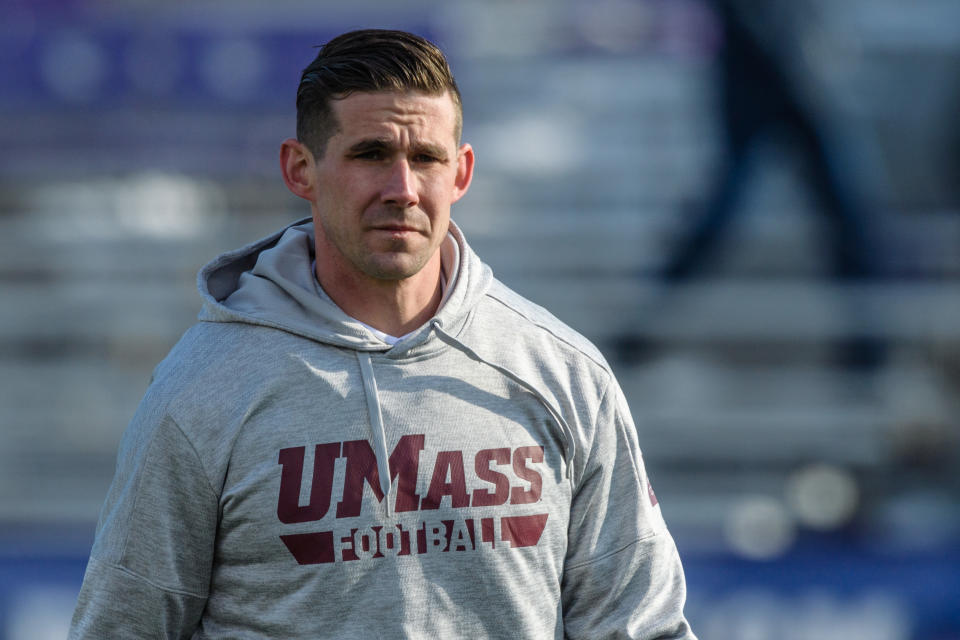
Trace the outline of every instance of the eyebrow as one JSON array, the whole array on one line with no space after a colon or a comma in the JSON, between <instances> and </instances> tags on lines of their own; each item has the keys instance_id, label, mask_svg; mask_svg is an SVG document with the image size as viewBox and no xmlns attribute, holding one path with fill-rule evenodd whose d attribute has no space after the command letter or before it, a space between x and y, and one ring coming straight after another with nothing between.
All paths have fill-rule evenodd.
<instances>
[{"instance_id":1,"label":"eyebrow","mask_svg":"<svg viewBox=\"0 0 960 640\"><path fill-rule=\"evenodd\" d=\"M349 147L348 154L360 154L372 151L382 151L391 152L395 151L396 146L392 140L384 138L375 138L362 140ZM412 149L412 155L426 154L444 161L448 159L448 152L444 146L427 142L415 144Z\"/></svg>"}]
</instances>

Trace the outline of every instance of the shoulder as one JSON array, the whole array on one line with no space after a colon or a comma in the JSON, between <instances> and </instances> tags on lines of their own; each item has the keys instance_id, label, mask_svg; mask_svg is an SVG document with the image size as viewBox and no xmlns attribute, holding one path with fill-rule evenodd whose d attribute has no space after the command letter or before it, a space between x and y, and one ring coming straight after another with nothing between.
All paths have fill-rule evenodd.
<instances>
[{"instance_id":1,"label":"shoulder","mask_svg":"<svg viewBox=\"0 0 960 640\"><path fill-rule=\"evenodd\" d=\"M559 319L548 310L514 291L496 279L487 294L490 309L501 307L494 312L509 322L509 329L534 334L554 343L559 347L568 349L578 354L598 367L609 370L609 367L603 355L591 341Z\"/></svg>"},{"instance_id":2,"label":"shoulder","mask_svg":"<svg viewBox=\"0 0 960 640\"><path fill-rule=\"evenodd\" d=\"M296 347L285 346L284 341L302 343L302 339L287 333L266 327L238 323L200 322L189 329L154 371L153 378L133 418L125 431L124 441L132 451L148 448L160 436L169 432L171 438L182 438L184 450L192 451L213 488L221 486L237 438L242 434L249 416L256 408L279 394L289 379L287 354L297 352Z\"/></svg>"},{"instance_id":3,"label":"shoulder","mask_svg":"<svg viewBox=\"0 0 960 640\"><path fill-rule=\"evenodd\" d=\"M286 343L301 344L304 338L270 327L238 322L217 322L201 321L188 329L154 371L154 381L172 392L191 387L198 383L208 382L227 377L242 379L247 371L262 368L273 354L280 352Z\"/></svg>"},{"instance_id":4,"label":"shoulder","mask_svg":"<svg viewBox=\"0 0 960 640\"><path fill-rule=\"evenodd\" d=\"M498 280L494 280L493 285L487 293L487 297L494 303L503 307L501 314L514 317L513 327L522 327L526 330L544 334L561 344L578 352L601 367L608 368L606 360L594 344L577 331L559 319L548 310L524 297Z\"/></svg>"},{"instance_id":5,"label":"shoulder","mask_svg":"<svg viewBox=\"0 0 960 640\"><path fill-rule=\"evenodd\" d=\"M608 431L616 425L617 415L630 413L619 401L619 386L611 369L600 351L585 337L541 306L527 299L496 280L488 290L470 325L470 340L481 349L484 358L497 363L538 391L562 418L561 423L570 451L592 451L599 430ZM574 456L570 461L578 478L583 471L584 456Z\"/></svg>"},{"instance_id":6,"label":"shoulder","mask_svg":"<svg viewBox=\"0 0 960 640\"><path fill-rule=\"evenodd\" d=\"M288 333L267 327L239 323L207 322L201 321L188 329L155 370L145 401L159 407L183 429L187 437L199 444L206 439L218 440L224 436L223 426L241 421L243 413L259 393L269 393L271 385L280 384L284 377L285 355L296 351L303 339Z\"/></svg>"},{"instance_id":7,"label":"shoulder","mask_svg":"<svg viewBox=\"0 0 960 640\"><path fill-rule=\"evenodd\" d=\"M205 322L201 321L186 330L179 340L154 370L151 386L165 395L176 395L198 383L223 373L227 367L239 365L242 360L247 357L250 350L249 342L252 332L250 327L237 323Z\"/></svg>"}]
</instances>

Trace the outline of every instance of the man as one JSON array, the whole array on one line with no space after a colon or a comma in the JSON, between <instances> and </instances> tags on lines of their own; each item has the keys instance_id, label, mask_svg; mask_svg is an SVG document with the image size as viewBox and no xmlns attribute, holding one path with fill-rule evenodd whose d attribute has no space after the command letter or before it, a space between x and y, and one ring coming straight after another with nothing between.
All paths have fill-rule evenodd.
<instances>
[{"instance_id":1,"label":"man","mask_svg":"<svg viewBox=\"0 0 960 640\"><path fill-rule=\"evenodd\" d=\"M645 475L637 439L623 396L601 355L584 339L495 280L449 218L450 206L468 191L475 163L472 148L460 142L460 95L443 56L433 45L409 33L359 30L326 44L302 76L297 101L297 139L282 143L282 176L292 192L310 202L313 218L213 261L201 270L202 315L155 372L154 379L121 444L117 473L103 510L72 627L72 638L693 638L682 612L685 588L679 559Z\"/></svg>"},{"instance_id":2,"label":"man","mask_svg":"<svg viewBox=\"0 0 960 640\"><path fill-rule=\"evenodd\" d=\"M810 54L803 51L803 41L821 41L824 35L808 3L786 0L758 3L753 0L711 0L724 36L717 59L718 109L724 144L719 170L709 190L704 207L665 264L660 275L667 285L682 285L704 269L738 214L744 212L742 201L754 171L759 168L757 150L772 143L800 161L801 175L826 223L823 228L834 278L843 283L863 283L882 275L876 256L881 254L870 227L870 217L849 183L849 171L842 154L825 134L822 119L823 88L817 84L813 70L809 68ZM837 363L852 369L874 370L884 363L886 348L881 339L867 335L845 338L836 345ZM874 322L871 313L855 302L849 311L851 323L868 329ZM620 352L628 357L638 342L632 335L619 340Z\"/></svg>"}]
</instances>

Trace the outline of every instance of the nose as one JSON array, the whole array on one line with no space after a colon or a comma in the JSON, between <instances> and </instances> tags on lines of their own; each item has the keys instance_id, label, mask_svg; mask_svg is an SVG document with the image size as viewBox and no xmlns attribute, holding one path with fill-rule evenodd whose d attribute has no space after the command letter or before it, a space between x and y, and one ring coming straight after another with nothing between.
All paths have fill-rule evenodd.
<instances>
[{"instance_id":1,"label":"nose","mask_svg":"<svg viewBox=\"0 0 960 640\"><path fill-rule=\"evenodd\" d=\"M407 208L417 205L419 201L417 189L417 180L415 175L406 159L400 159L391 166L389 175L381 193L382 202L403 208Z\"/></svg>"}]
</instances>

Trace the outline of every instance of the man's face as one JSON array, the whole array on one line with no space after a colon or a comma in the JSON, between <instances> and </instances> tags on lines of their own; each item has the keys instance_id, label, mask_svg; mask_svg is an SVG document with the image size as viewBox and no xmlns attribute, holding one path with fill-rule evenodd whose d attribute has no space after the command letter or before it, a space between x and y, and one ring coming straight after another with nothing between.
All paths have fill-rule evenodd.
<instances>
[{"instance_id":1,"label":"man's face","mask_svg":"<svg viewBox=\"0 0 960 640\"><path fill-rule=\"evenodd\" d=\"M434 257L448 230L451 204L464 195L472 172L472 152L467 144L459 148L455 136L456 110L450 95L433 96L421 93L377 92L358 92L331 103L339 127L326 144L324 155L316 161L313 215L316 229L318 268L326 277L372 278L378 280L401 280L417 274Z\"/></svg>"}]
</instances>

